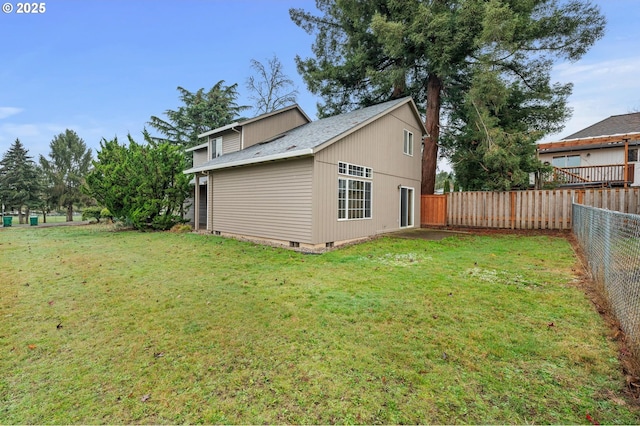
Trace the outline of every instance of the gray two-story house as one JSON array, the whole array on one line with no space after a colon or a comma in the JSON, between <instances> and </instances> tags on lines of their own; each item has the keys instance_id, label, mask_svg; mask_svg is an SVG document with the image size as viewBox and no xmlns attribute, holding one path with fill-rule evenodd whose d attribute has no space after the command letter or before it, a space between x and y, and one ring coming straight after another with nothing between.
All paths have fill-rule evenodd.
<instances>
[{"instance_id":1,"label":"gray two-story house","mask_svg":"<svg viewBox=\"0 0 640 426\"><path fill-rule=\"evenodd\" d=\"M419 226L420 214L421 144L426 131L415 104L411 98L403 98L312 122L297 105L200 134L203 143L193 148L193 166L184 172L195 176L193 223L195 228L216 234L260 240L295 247L318 249L409 227Z\"/></svg>"}]
</instances>

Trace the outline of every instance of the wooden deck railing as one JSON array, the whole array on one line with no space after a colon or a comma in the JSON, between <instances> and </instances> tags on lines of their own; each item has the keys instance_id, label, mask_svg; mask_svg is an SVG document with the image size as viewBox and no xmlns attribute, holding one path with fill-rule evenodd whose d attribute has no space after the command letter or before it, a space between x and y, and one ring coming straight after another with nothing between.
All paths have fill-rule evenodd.
<instances>
[{"instance_id":1,"label":"wooden deck railing","mask_svg":"<svg viewBox=\"0 0 640 426\"><path fill-rule=\"evenodd\" d=\"M561 185L566 184L589 184L598 183L604 186L620 185L633 182L634 172L634 164L625 165L612 165L564 167L564 168L554 167L552 173L544 181L548 183L553 182Z\"/></svg>"}]
</instances>

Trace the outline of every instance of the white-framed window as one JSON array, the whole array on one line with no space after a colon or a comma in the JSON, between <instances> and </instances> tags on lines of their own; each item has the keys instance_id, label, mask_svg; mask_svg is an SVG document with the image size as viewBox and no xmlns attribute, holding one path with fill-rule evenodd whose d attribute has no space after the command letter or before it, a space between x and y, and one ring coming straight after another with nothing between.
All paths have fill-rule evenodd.
<instances>
[{"instance_id":1,"label":"white-framed window","mask_svg":"<svg viewBox=\"0 0 640 426\"><path fill-rule=\"evenodd\" d=\"M344 175L356 178L338 177L338 220L369 219L372 217L372 181L373 173L370 167L363 166L352 164L345 162L338 162L338 171L339 175Z\"/></svg>"},{"instance_id":2,"label":"white-framed window","mask_svg":"<svg viewBox=\"0 0 640 426\"><path fill-rule=\"evenodd\" d=\"M404 137L403 150L404 154L411 156L413 156L413 133L405 129L404 132Z\"/></svg>"},{"instance_id":3,"label":"white-framed window","mask_svg":"<svg viewBox=\"0 0 640 426\"><path fill-rule=\"evenodd\" d=\"M372 182L358 179L338 178L338 220L369 219L372 217Z\"/></svg>"},{"instance_id":4,"label":"white-framed window","mask_svg":"<svg viewBox=\"0 0 640 426\"><path fill-rule=\"evenodd\" d=\"M564 168L571 167L579 167L581 163L580 155L566 155L564 156L557 156L553 157L552 161L552 165L556 167Z\"/></svg>"},{"instance_id":5,"label":"white-framed window","mask_svg":"<svg viewBox=\"0 0 640 426\"><path fill-rule=\"evenodd\" d=\"M348 163L344 162L338 162L338 173L340 174L358 177L372 178L372 169L368 167L361 166Z\"/></svg>"},{"instance_id":6,"label":"white-framed window","mask_svg":"<svg viewBox=\"0 0 640 426\"><path fill-rule=\"evenodd\" d=\"M215 138L210 137L209 140L209 146L210 158L213 159L218 157L222 155L222 139L221 137Z\"/></svg>"},{"instance_id":7,"label":"white-framed window","mask_svg":"<svg viewBox=\"0 0 640 426\"><path fill-rule=\"evenodd\" d=\"M406 187L400 187L400 228L413 227L414 225L414 188Z\"/></svg>"},{"instance_id":8,"label":"white-framed window","mask_svg":"<svg viewBox=\"0 0 640 426\"><path fill-rule=\"evenodd\" d=\"M630 148L628 151L628 162L638 162L639 160L639 154L638 156L639 151L638 148Z\"/></svg>"}]
</instances>

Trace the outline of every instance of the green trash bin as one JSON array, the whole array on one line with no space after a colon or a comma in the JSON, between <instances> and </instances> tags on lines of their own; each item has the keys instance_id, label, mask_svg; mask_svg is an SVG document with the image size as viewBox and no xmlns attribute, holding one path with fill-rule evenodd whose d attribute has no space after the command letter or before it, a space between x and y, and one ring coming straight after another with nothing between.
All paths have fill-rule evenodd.
<instances>
[{"instance_id":1,"label":"green trash bin","mask_svg":"<svg viewBox=\"0 0 640 426\"><path fill-rule=\"evenodd\" d=\"M37 226L38 224L38 217L36 216L31 216L30 219L30 226Z\"/></svg>"},{"instance_id":2,"label":"green trash bin","mask_svg":"<svg viewBox=\"0 0 640 426\"><path fill-rule=\"evenodd\" d=\"M11 227L12 225L12 216L4 216L3 219L3 226L6 227Z\"/></svg>"}]
</instances>

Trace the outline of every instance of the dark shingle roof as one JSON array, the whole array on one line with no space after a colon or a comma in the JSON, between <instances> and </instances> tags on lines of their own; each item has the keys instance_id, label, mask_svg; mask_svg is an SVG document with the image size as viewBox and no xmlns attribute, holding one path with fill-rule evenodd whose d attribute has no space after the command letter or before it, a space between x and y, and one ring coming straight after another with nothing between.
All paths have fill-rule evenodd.
<instances>
[{"instance_id":1,"label":"dark shingle roof","mask_svg":"<svg viewBox=\"0 0 640 426\"><path fill-rule=\"evenodd\" d=\"M640 132L640 112L634 113L612 116L566 137L562 140L578 139L603 136Z\"/></svg>"}]
</instances>

